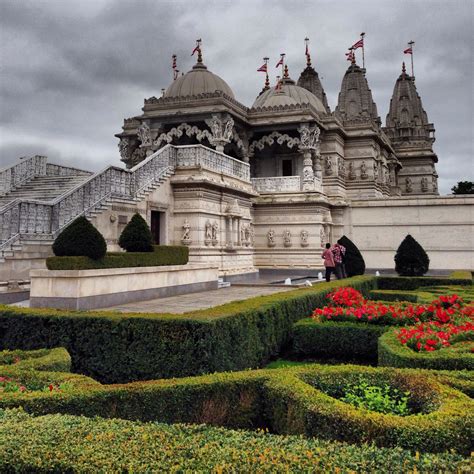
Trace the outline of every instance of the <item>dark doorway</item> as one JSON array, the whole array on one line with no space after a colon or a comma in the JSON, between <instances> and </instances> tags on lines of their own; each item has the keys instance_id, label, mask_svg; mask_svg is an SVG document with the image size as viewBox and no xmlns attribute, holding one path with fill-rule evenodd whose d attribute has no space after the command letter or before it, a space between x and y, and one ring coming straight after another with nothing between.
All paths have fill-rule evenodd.
<instances>
[{"instance_id":1,"label":"dark doorway","mask_svg":"<svg viewBox=\"0 0 474 474\"><path fill-rule=\"evenodd\" d=\"M282 160L282 176L291 176L293 175L293 171L292 160L290 159L286 159Z\"/></svg>"},{"instance_id":2,"label":"dark doorway","mask_svg":"<svg viewBox=\"0 0 474 474\"><path fill-rule=\"evenodd\" d=\"M161 244L160 237L160 224L161 218L163 213L158 211L151 211L151 230L155 244L157 244L157 245Z\"/></svg>"}]
</instances>

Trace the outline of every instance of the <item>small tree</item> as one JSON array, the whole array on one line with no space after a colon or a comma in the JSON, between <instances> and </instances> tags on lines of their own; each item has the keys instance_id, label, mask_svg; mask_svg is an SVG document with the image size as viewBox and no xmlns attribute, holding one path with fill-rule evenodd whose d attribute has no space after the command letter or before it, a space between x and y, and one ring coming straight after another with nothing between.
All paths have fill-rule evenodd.
<instances>
[{"instance_id":1,"label":"small tree","mask_svg":"<svg viewBox=\"0 0 474 474\"><path fill-rule=\"evenodd\" d=\"M55 240L52 247L53 251L56 256L86 256L92 259L96 260L105 256L107 248L105 240L101 233L83 216L76 219L61 232Z\"/></svg>"},{"instance_id":2,"label":"small tree","mask_svg":"<svg viewBox=\"0 0 474 474\"><path fill-rule=\"evenodd\" d=\"M409 233L402 242L399 247L394 258L395 262L395 271L401 276L422 276L429 270L429 257L423 248Z\"/></svg>"},{"instance_id":3,"label":"small tree","mask_svg":"<svg viewBox=\"0 0 474 474\"><path fill-rule=\"evenodd\" d=\"M456 185L451 188L453 194L474 194L474 183L470 181L459 181Z\"/></svg>"},{"instance_id":4,"label":"small tree","mask_svg":"<svg viewBox=\"0 0 474 474\"><path fill-rule=\"evenodd\" d=\"M140 214L136 213L133 216L122 232L119 239L119 245L128 252L153 252L153 237L146 221L142 218Z\"/></svg>"},{"instance_id":5,"label":"small tree","mask_svg":"<svg viewBox=\"0 0 474 474\"><path fill-rule=\"evenodd\" d=\"M346 248L345 258L344 262L346 270L347 275L350 277L357 275L363 275L365 272L365 262L362 255L357 247L350 239L343 235L337 242L341 245Z\"/></svg>"}]
</instances>

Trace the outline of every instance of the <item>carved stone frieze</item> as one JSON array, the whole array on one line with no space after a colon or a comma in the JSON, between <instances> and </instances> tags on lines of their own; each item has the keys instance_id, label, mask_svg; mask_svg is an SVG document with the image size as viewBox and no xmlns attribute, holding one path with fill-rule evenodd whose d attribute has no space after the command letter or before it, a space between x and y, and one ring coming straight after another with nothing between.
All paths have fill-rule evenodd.
<instances>
[{"instance_id":1,"label":"carved stone frieze","mask_svg":"<svg viewBox=\"0 0 474 474\"><path fill-rule=\"evenodd\" d=\"M300 235L300 241L301 247L307 247L309 244L308 240L309 234L307 230L301 230Z\"/></svg>"}]
</instances>

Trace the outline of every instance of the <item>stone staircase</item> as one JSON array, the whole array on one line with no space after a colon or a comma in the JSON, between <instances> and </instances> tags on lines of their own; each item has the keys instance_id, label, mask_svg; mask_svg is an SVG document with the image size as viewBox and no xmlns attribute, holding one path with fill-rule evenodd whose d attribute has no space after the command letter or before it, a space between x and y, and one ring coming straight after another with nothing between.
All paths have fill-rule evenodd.
<instances>
[{"instance_id":1,"label":"stone staircase","mask_svg":"<svg viewBox=\"0 0 474 474\"><path fill-rule=\"evenodd\" d=\"M68 175L64 176L40 176L36 177L7 194L0 197L0 209L16 199L42 201L48 202L53 200L64 194L78 185L84 182L88 177L87 175Z\"/></svg>"}]
</instances>

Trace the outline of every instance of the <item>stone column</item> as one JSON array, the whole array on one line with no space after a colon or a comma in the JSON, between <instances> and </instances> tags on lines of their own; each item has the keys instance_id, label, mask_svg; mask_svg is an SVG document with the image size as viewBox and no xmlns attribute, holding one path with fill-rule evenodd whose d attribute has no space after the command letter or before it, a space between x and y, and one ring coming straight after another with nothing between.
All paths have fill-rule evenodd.
<instances>
[{"instance_id":1,"label":"stone column","mask_svg":"<svg viewBox=\"0 0 474 474\"><path fill-rule=\"evenodd\" d=\"M313 168L313 163L311 155L311 150L307 149L303 149L303 191L313 191L315 188L315 182Z\"/></svg>"}]
</instances>

